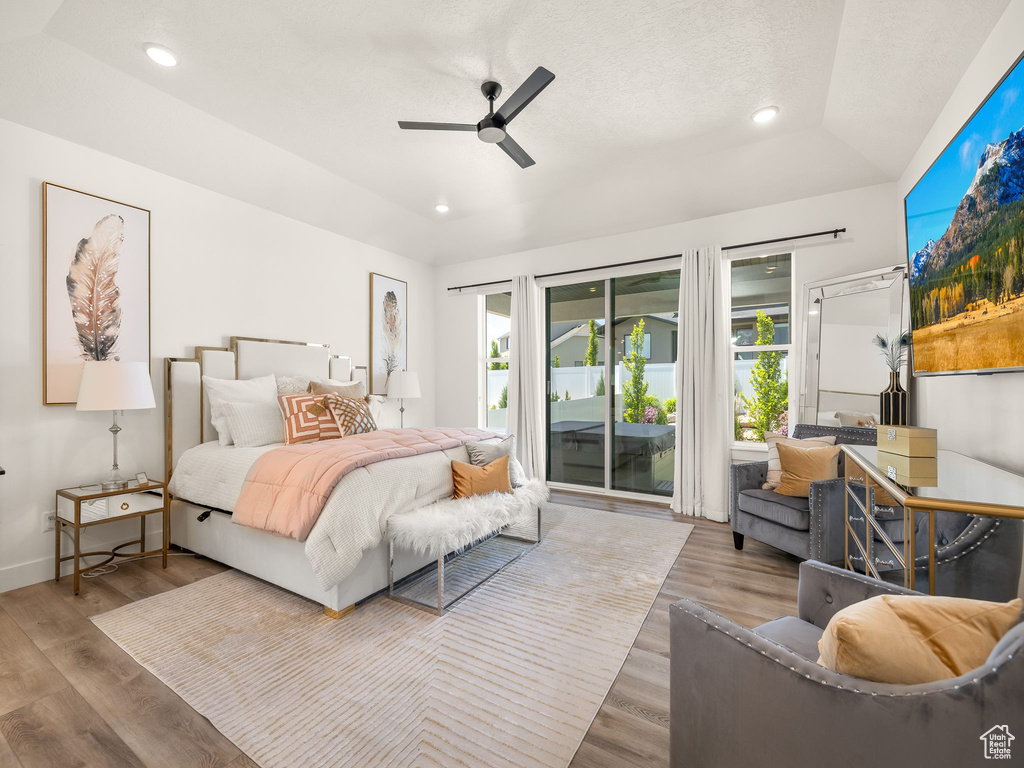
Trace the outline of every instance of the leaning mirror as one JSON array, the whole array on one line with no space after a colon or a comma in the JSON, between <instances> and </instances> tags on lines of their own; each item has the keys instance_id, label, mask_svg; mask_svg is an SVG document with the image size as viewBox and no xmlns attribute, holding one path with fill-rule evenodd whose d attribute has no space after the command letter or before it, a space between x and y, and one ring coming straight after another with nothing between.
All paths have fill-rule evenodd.
<instances>
[{"instance_id":1,"label":"leaning mirror","mask_svg":"<svg viewBox=\"0 0 1024 768\"><path fill-rule=\"evenodd\" d=\"M878 347L872 342L879 332L892 340L908 329L908 301L904 267L900 265L806 284L803 311L804 361L799 409L801 423L837 426L868 426L879 422L879 394L889 385L889 370ZM900 372L901 384L905 389L907 365Z\"/></svg>"}]
</instances>

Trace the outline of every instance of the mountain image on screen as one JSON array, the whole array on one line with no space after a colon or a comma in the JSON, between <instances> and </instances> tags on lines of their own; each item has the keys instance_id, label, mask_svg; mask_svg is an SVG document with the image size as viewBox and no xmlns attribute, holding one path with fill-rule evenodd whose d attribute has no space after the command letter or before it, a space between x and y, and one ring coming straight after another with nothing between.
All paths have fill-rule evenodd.
<instances>
[{"instance_id":1,"label":"mountain image on screen","mask_svg":"<svg viewBox=\"0 0 1024 768\"><path fill-rule=\"evenodd\" d=\"M907 197L908 250L914 365L916 373L940 373L1024 367L1024 147L1024 129L1021 125L1024 93L1018 84L1024 81L1024 66L1021 73L1012 72L960 133ZM1003 138L984 144L979 140L985 130L991 138L1001 126ZM969 186L956 203L956 188L970 178ZM1015 120L1015 129L1007 131L1006 121Z\"/></svg>"}]
</instances>

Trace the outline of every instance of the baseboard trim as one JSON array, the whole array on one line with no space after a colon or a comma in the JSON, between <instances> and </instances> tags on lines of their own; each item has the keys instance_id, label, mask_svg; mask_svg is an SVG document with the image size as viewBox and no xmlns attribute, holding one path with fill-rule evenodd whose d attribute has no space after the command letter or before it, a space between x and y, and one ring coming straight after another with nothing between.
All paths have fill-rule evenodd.
<instances>
[{"instance_id":1,"label":"baseboard trim","mask_svg":"<svg viewBox=\"0 0 1024 768\"><path fill-rule=\"evenodd\" d=\"M0 568L0 593L43 582L54 579L54 557L51 555L40 559ZM87 548L91 550L107 550L124 542L125 536L118 539L100 542L90 541ZM157 525L157 530L147 532L146 549L155 549L160 547L162 540L162 533ZM62 567L62 577L70 575L74 564L68 560ZM66 538L63 554L67 555L71 549L71 541ZM97 559L91 557L90 562Z\"/></svg>"}]
</instances>

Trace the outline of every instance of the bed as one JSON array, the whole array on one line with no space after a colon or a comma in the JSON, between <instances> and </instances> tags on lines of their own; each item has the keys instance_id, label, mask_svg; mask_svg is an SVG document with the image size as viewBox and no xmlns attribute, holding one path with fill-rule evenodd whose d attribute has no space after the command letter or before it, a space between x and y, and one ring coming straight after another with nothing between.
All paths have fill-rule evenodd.
<instances>
[{"instance_id":1,"label":"bed","mask_svg":"<svg viewBox=\"0 0 1024 768\"><path fill-rule=\"evenodd\" d=\"M327 615L337 618L352 609L356 603L388 587L388 546L371 512L360 516L358 529L350 532L344 511L345 505L375 504L378 512L389 504L411 508L415 502L432 501L451 484L450 460L468 461L468 452L461 446L418 456L384 461L341 478L305 542L233 523L234 504L250 469L272 446L245 448L218 445L210 414L209 399L202 386L203 375L229 379L251 379L269 374L365 382L365 368L352 365L351 358L332 354L328 346L232 336L228 348L196 347L194 358L168 358L165 362L166 471L171 497L171 543L199 553L322 604ZM432 558L409 551L396 554L394 573L398 579L426 565ZM339 542L346 543L351 535L355 542L348 552L340 552ZM326 514L333 504L337 514Z\"/></svg>"}]
</instances>

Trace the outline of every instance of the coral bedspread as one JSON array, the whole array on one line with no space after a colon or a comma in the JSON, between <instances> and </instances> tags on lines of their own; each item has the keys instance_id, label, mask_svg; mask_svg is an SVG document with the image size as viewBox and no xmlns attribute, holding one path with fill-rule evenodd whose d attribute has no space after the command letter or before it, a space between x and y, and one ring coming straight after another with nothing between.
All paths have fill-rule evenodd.
<instances>
[{"instance_id":1,"label":"coral bedspread","mask_svg":"<svg viewBox=\"0 0 1024 768\"><path fill-rule=\"evenodd\" d=\"M245 481L233 515L234 522L303 541L307 538L335 487L344 476L358 468L390 459L402 458L458 447L466 442L497 437L495 433L479 429L430 427L382 430L331 440L286 446L269 451L258 459Z\"/></svg>"}]
</instances>

